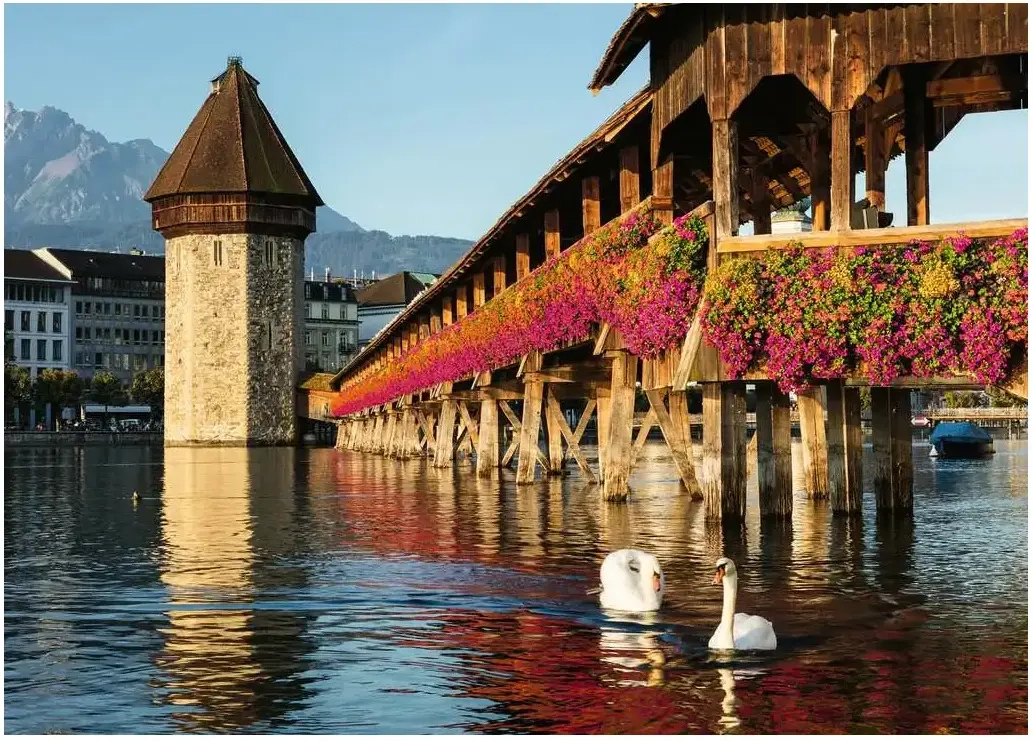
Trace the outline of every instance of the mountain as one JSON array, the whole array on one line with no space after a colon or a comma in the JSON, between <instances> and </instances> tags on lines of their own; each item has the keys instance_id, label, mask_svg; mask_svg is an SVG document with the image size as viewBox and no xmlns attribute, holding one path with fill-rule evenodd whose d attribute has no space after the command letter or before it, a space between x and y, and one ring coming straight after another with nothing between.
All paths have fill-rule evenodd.
<instances>
[{"instance_id":1,"label":"mountain","mask_svg":"<svg viewBox=\"0 0 1033 741\"><path fill-rule=\"evenodd\" d=\"M44 246L91 249L126 249L138 247L152 253L164 251L163 239L150 228L150 206L141 198L170 154L146 138L120 143L108 141L102 134L86 129L65 112L49 106L35 112L20 110L7 101L4 110L4 247L29 248ZM321 275L328 266L334 275L350 275L355 271L385 275L402 270L442 273L472 245L471 241L435 236L393 236L382 231L365 229L327 206L317 209L317 232L306 240L306 267Z\"/></svg>"}]
</instances>

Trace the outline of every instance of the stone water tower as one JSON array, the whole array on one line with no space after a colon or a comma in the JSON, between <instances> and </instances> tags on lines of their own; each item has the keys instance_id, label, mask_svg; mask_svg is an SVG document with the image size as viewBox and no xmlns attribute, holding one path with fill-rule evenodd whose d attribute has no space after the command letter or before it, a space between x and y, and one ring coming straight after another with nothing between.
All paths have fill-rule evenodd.
<instances>
[{"instance_id":1,"label":"stone water tower","mask_svg":"<svg viewBox=\"0 0 1033 741\"><path fill-rule=\"evenodd\" d=\"M295 389L302 360L302 328L304 240L316 228L315 209L323 203L257 93L258 81L244 70L240 58L230 57L226 70L212 81L210 93L143 199L152 205L152 227L166 239L165 445L279 445L296 443Z\"/></svg>"}]
</instances>

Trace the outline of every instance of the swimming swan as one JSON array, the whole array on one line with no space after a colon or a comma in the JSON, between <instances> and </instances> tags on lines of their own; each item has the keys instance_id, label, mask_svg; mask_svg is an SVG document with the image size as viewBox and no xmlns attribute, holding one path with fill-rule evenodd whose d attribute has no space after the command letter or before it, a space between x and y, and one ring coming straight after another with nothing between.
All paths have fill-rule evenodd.
<instances>
[{"instance_id":1,"label":"swimming swan","mask_svg":"<svg viewBox=\"0 0 1033 741\"><path fill-rule=\"evenodd\" d=\"M603 608L631 612L645 612L659 609L663 599L665 582L661 566L657 558L649 553L630 548L616 551L606 556L600 568L600 577L602 588L600 602Z\"/></svg>"},{"instance_id":2,"label":"swimming swan","mask_svg":"<svg viewBox=\"0 0 1033 741\"><path fill-rule=\"evenodd\" d=\"M737 574L735 564L731 559L723 557L717 561L713 584L723 583L724 596L721 622L709 642L709 648L717 650L775 650L777 646L777 639L771 623L762 617L735 612L737 588Z\"/></svg>"}]
</instances>

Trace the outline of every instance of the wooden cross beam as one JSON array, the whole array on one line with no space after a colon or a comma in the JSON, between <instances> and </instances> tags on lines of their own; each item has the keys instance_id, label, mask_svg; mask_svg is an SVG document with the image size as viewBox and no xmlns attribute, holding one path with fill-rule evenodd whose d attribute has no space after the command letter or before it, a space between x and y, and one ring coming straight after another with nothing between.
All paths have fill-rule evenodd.
<instances>
[{"instance_id":1,"label":"wooden cross beam","mask_svg":"<svg viewBox=\"0 0 1033 741\"><path fill-rule=\"evenodd\" d=\"M523 428L520 420L510 406L506 400L499 400L498 402L501 409L509 421L513 428L513 439L508 448L502 462L501 466L507 466L517 451L519 447L520 436ZM535 444L536 460L547 472L548 468L548 461L537 445Z\"/></svg>"},{"instance_id":2,"label":"wooden cross beam","mask_svg":"<svg viewBox=\"0 0 1033 741\"><path fill-rule=\"evenodd\" d=\"M550 388L547 393L547 402L551 415L550 420L555 420L563 437L567 444L567 453L573 456L579 467L589 480L595 483L599 480L589 466L580 449L579 444L584 431L587 426L587 422L595 405L595 401L589 401L578 425L578 432L572 433L563 415L558 401Z\"/></svg>"},{"instance_id":3,"label":"wooden cross beam","mask_svg":"<svg viewBox=\"0 0 1033 741\"><path fill-rule=\"evenodd\" d=\"M699 484L691 458L691 438L687 415L687 407L678 413L680 423L676 424L664 401L664 392L660 390L649 390L645 392L650 405L650 413L654 415L669 448L683 483L693 499L703 499L702 490ZM679 397L677 403L684 404L684 397Z\"/></svg>"}]
</instances>

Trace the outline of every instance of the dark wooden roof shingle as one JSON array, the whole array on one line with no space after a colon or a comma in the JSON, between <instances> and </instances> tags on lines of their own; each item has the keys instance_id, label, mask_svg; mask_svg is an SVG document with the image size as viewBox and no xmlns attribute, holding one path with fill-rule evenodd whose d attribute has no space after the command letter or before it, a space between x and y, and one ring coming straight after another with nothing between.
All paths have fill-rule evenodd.
<instances>
[{"instance_id":1,"label":"dark wooden roof shingle","mask_svg":"<svg viewBox=\"0 0 1033 741\"><path fill-rule=\"evenodd\" d=\"M4 248L4 279L40 280L70 282L68 278L56 268L46 262L33 252L28 250Z\"/></svg>"},{"instance_id":2,"label":"dark wooden roof shingle","mask_svg":"<svg viewBox=\"0 0 1033 741\"><path fill-rule=\"evenodd\" d=\"M149 202L165 196L193 193L257 193L307 198L319 206L323 202L256 92L259 82L244 70L238 58L231 57L226 71L212 80L212 90L143 198Z\"/></svg>"}]
</instances>

